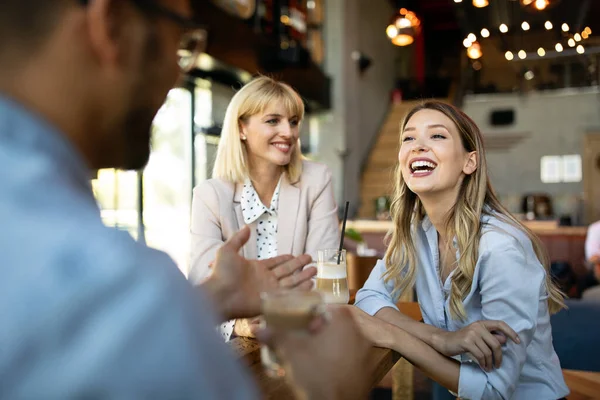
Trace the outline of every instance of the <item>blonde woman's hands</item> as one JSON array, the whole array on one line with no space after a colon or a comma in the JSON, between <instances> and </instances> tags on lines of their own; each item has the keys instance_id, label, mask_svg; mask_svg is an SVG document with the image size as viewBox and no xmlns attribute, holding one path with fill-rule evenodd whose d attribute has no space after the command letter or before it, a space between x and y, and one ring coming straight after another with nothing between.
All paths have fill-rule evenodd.
<instances>
[{"instance_id":1,"label":"blonde woman's hands","mask_svg":"<svg viewBox=\"0 0 600 400\"><path fill-rule=\"evenodd\" d=\"M245 318L237 319L234 326L234 334L239 337L255 337L255 332L260 326L260 317L254 318Z\"/></svg>"},{"instance_id":2,"label":"blonde woman's hands","mask_svg":"<svg viewBox=\"0 0 600 400\"><path fill-rule=\"evenodd\" d=\"M502 350L501 346L509 339L518 344L520 343L520 339L517 333L503 321L477 321L455 332L440 332L435 334L433 342L433 347L439 352L449 357L465 353L469 353L479 364L485 371L491 371L494 367L499 369L502 359Z\"/></svg>"}]
</instances>

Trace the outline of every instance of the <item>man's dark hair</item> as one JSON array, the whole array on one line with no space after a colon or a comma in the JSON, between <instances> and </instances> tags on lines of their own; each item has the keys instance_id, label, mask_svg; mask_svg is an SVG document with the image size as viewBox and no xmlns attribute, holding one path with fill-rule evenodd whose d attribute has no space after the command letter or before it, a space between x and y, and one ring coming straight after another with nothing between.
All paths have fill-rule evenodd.
<instances>
[{"instance_id":1,"label":"man's dark hair","mask_svg":"<svg viewBox=\"0 0 600 400\"><path fill-rule=\"evenodd\" d=\"M5 62L15 57L19 58L36 52L59 23L61 15L69 5L77 6L78 0L0 0L0 61Z\"/></svg>"}]
</instances>

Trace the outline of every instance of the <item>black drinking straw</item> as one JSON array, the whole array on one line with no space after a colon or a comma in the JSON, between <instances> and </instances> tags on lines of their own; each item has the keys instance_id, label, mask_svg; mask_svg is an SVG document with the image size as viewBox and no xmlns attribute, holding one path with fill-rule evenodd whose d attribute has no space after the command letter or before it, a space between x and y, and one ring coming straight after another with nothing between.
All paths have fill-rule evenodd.
<instances>
[{"instance_id":1,"label":"black drinking straw","mask_svg":"<svg viewBox=\"0 0 600 400\"><path fill-rule=\"evenodd\" d=\"M348 212L349 205L349 201L346 201L342 228L341 232L341 236L339 250L337 261L338 266L340 264L341 252L343 248L345 233L345 229Z\"/></svg>"}]
</instances>

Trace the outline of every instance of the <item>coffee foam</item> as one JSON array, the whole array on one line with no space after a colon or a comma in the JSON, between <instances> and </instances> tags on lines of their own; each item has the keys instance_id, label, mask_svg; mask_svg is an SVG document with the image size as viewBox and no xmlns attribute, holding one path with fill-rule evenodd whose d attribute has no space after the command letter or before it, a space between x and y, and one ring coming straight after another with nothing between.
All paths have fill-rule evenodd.
<instances>
[{"instance_id":1,"label":"coffee foam","mask_svg":"<svg viewBox=\"0 0 600 400\"><path fill-rule=\"evenodd\" d=\"M349 300L349 294L347 293L344 295L336 295L329 292L322 291L323 295L324 301L327 304L348 304Z\"/></svg>"},{"instance_id":2,"label":"coffee foam","mask_svg":"<svg viewBox=\"0 0 600 400\"><path fill-rule=\"evenodd\" d=\"M339 265L335 263L322 263L318 268L317 279L321 278L322 279L342 279L347 277L346 264L341 262Z\"/></svg>"}]
</instances>

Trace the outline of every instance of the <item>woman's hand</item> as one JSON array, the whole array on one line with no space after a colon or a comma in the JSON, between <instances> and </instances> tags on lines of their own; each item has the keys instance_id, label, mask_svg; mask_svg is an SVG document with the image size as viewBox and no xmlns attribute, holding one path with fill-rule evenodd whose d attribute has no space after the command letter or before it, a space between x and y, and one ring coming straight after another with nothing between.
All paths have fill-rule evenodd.
<instances>
[{"instance_id":1,"label":"woman's hand","mask_svg":"<svg viewBox=\"0 0 600 400\"><path fill-rule=\"evenodd\" d=\"M236 319L234 327L234 334L239 337L255 337L255 332L260 325L260 317L254 318L248 318Z\"/></svg>"},{"instance_id":2,"label":"woman's hand","mask_svg":"<svg viewBox=\"0 0 600 400\"><path fill-rule=\"evenodd\" d=\"M519 345L520 340L516 332L502 321L477 321L455 332L449 332L445 331L437 333L434 338L434 348L440 353L449 357L469 352L484 370L489 371L494 367L499 368L502 360L502 346L509 338Z\"/></svg>"}]
</instances>

